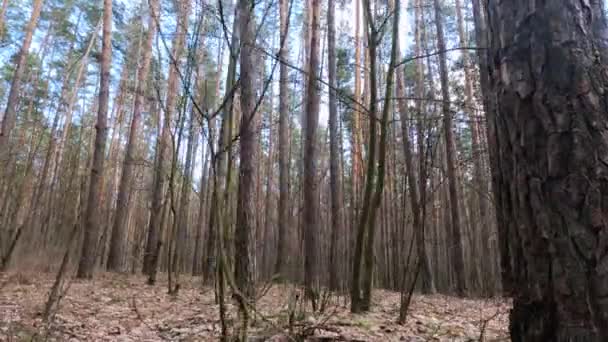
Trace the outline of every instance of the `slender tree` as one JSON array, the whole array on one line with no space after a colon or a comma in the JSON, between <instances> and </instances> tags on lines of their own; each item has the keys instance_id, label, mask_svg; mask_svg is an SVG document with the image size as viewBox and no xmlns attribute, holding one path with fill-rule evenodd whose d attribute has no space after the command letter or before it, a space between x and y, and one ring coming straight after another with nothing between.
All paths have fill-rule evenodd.
<instances>
[{"instance_id":1,"label":"slender tree","mask_svg":"<svg viewBox=\"0 0 608 342\"><path fill-rule=\"evenodd\" d=\"M189 10L189 1L183 0L178 0L178 4L177 22L171 54L172 56L169 67L169 73L167 83L167 91L164 109L164 118L157 149L157 163L155 171L155 179L152 200L151 213L145 254L148 259L144 261L144 267L149 276L148 283L154 285L159 259L163 222L162 208L167 205L164 195L165 182L167 177L165 170L173 146L170 146L172 142L171 137L171 124L175 111L179 85L179 79L178 71L180 58L183 52L183 47L186 35L188 14ZM153 12L154 8L151 8L152 16L159 16Z\"/></svg>"},{"instance_id":2,"label":"slender tree","mask_svg":"<svg viewBox=\"0 0 608 342\"><path fill-rule=\"evenodd\" d=\"M111 236L107 268L112 271L122 271L124 263L122 262L125 255L126 243L127 243L126 232L127 215L130 207L130 196L133 179L133 174L135 166L135 148L140 137L140 129L146 85L152 57L152 46L156 33L156 19L155 14L158 10L158 6L155 0L149 0L149 6L148 31L145 43L142 49L143 53L139 67L134 96L133 113L131 121L122 172L119 185L115 216Z\"/></svg>"},{"instance_id":3,"label":"slender tree","mask_svg":"<svg viewBox=\"0 0 608 342\"><path fill-rule=\"evenodd\" d=\"M278 144L279 162L279 171L278 234L276 260L274 272L281 277L285 277L285 266L289 264L286 247L288 234L287 230L290 225L290 206L289 195L290 173L289 150L289 129L288 78L287 55L288 47L288 27L289 23L288 6L288 0L279 0L280 32L280 39L279 58L281 61L279 73L279 140Z\"/></svg>"},{"instance_id":4,"label":"slender tree","mask_svg":"<svg viewBox=\"0 0 608 342\"><path fill-rule=\"evenodd\" d=\"M328 28L328 63L329 93L329 123L330 145L330 176L331 198L331 232L329 257L330 289L337 290L339 286L338 279L338 239L340 235L344 233L343 228L343 210L342 203L344 199L342 193L342 174L340 162L340 139L338 121L338 110L336 88L337 88L336 75L336 55L335 0L328 0L327 22Z\"/></svg>"},{"instance_id":5,"label":"slender tree","mask_svg":"<svg viewBox=\"0 0 608 342\"><path fill-rule=\"evenodd\" d=\"M100 70L100 79L99 96L95 140L91 168L88 196L84 219L84 242L82 246L82 250L77 273L78 278L92 279L96 259L99 225L101 221L100 214L100 203L103 186L103 178L105 154L105 146L107 138L107 130L106 125L108 109L110 78L110 70L112 55L111 37L112 31L112 0L104 0L103 15L103 34Z\"/></svg>"},{"instance_id":6,"label":"slender tree","mask_svg":"<svg viewBox=\"0 0 608 342\"><path fill-rule=\"evenodd\" d=\"M398 102L398 106L400 114L405 165L407 170L408 190L413 219L413 226L416 243L416 248L419 264L421 268L421 291L424 293L432 293L436 290L430 264L427 253L425 238L423 210L422 206L426 204L421 201L421 196L420 192L427 190L421 187L421 183L425 183L424 173L420 172L417 173L414 165L413 150L410 135L411 124L406 101L404 73L401 67L397 73L397 90L399 98ZM416 98L421 99L416 102L417 117L422 115L422 101L424 89L424 74L422 60L416 60ZM419 25L422 25L421 21L420 0L417 0L415 10L415 51L416 55L421 55L421 46Z\"/></svg>"},{"instance_id":7,"label":"slender tree","mask_svg":"<svg viewBox=\"0 0 608 342\"><path fill-rule=\"evenodd\" d=\"M29 21L25 29L25 35L20 50L19 50L10 88L6 107L0 128L0 165L4 164L7 157L9 140L11 132L15 124L16 117L16 110L19 103L19 97L22 78L25 71L27 59L34 32L35 31L43 4L43 0L35 0L33 4L32 11ZM3 12L5 7L3 5Z\"/></svg>"},{"instance_id":8,"label":"slender tree","mask_svg":"<svg viewBox=\"0 0 608 342\"><path fill-rule=\"evenodd\" d=\"M450 104L450 94L448 74L445 38L443 22L445 19L443 15L441 0L433 0L433 4L435 12L435 22L437 34L437 47L439 51L439 66L442 100L442 110L445 144L445 150L449 191L449 196L452 232L451 237L451 260L454 266L454 270L456 278L456 293L461 296L465 294L466 288L465 267L462 237L461 218L458 193L458 180L456 166L456 157L453 122Z\"/></svg>"}]
</instances>

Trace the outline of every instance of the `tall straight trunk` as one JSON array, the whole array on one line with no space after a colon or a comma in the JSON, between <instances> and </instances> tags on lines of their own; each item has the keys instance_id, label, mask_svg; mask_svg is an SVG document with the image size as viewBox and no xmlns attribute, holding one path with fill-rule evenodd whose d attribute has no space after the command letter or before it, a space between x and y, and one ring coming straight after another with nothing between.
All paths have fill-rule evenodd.
<instances>
[{"instance_id":1,"label":"tall straight trunk","mask_svg":"<svg viewBox=\"0 0 608 342\"><path fill-rule=\"evenodd\" d=\"M9 139L11 132L14 127L16 119L16 111L19 101L19 96L23 74L26 67L29 50L34 32L35 31L43 4L43 0L34 0L33 7L29 21L25 29L25 33L21 47L18 54L15 70L13 74L6 107L0 128L0 165L3 164L8 157Z\"/></svg>"},{"instance_id":2,"label":"tall straight trunk","mask_svg":"<svg viewBox=\"0 0 608 342\"><path fill-rule=\"evenodd\" d=\"M264 220L263 226L264 232L264 241L258 241L261 245L262 250L261 259L261 266L258 267L259 274L264 276L267 275L267 264L268 252L273 225L272 222L272 216L274 211L272 186L274 178L274 136L274 132L273 128L274 124L273 105L274 93L272 87L269 91L269 110L268 114L269 118L268 139L268 154L266 174L266 186Z\"/></svg>"},{"instance_id":3,"label":"tall straight trunk","mask_svg":"<svg viewBox=\"0 0 608 342\"><path fill-rule=\"evenodd\" d=\"M336 75L336 47L335 0L329 0L328 5L327 19L328 31L328 61L329 95L329 123L330 145L330 177L331 199L331 232L329 256L329 285L332 290L339 290L338 275L338 261L339 246L338 238L343 232L343 223L344 217L342 203L344 199L342 193L342 172L340 166L340 141L338 118L337 95L335 89L337 88Z\"/></svg>"},{"instance_id":4,"label":"tall straight trunk","mask_svg":"<svg viewBox=\"0 0 608 342\"><path fill-rule=\"evenodd\" d=\"M209 163L214 161L211 152L214 152L215 136L215 117L208 120L208 132L206 138L204 128L201 124L202 152L202 160L203 166L201 172L200 195L198 224L197 224L193 258L192 275L197 276L202 274L204 261L203 259L202 242L204 228L209 226L208 216L211 214L207 212L210 199L208 195L213 187L211 179L215 177L212 174L213 165ZM202 76L204 71L202 62L199 68L198 90L199 98L198 103L204 109L211 107L208 101L206 91L201 91L206 84L203 80ZM220 91L222 68L223 63L218 64L216 83L215 86L215 95L216 99L220 99ZM223 42L218 47L218 60L223 60L224 47ZM204 55L204 50L200 48L199 53L200 63ZM203 143L207 140L207 146Z\"/></svg>"},{"instance_id":5,"label":"tall straight trunk","mask_svg":"<svg viewBox=\"0 0 608 342\"><path fill-rule=\"evenodd\" d=\"M188 221L190 210L190 196L192 184L192 165L195 147L195 131L194 112L192 112L189 119L188 136L186 151L186 158L184 166L183 177L179 203L179 211L176 218L175 247L174 252L172 257L173 269L177 276L180 271L181 265L185 259L184 258L187 240L187 235ZM179 279L176 277L176 286L179 286Z\"/></svg>"},{"instance_id":6,"label":"tall straight trunk","mask_svg":"<svg viewBox=\"0 0 608 342\"><path fill-rule=\"evenodd\" d=\"M410 119L408 113L407 104L404 98L406 97L403 76L403 70L399 69L397 73L397 90L399 98L398 105L400 114L402 133L402 138L409 191L411 211L412 209L414 235L416 240L416 249L419 263L421 268L420 272L421 290L424 293L433 293L435 289L434 281L426 248L425 241L424 221L423 212L421 206L426 204L420 202L419 188L420 190L419 182L424 182L427 180L419 178L414 165L412 151L412 145L410 139ZM416 98L422 98L418 89ZM418 83L416 88L422 88Z\"/></svg>"},{"instance_id":7,"label":"tall straight trunk","mask_svg":"<svg viewBox=\"0 0 608 342\"><path fill-rule=\"evenodd\" d=\"M148 283L152 284L156 281L154 276L158 265L160 249L162 242L160 238L162 227L161 207L165 205L164 192L166 177L165 169L169 160L170 152L169 148L171 143L170 137L171 133L171 122L176 108L177 93L179 85L178 78L178 66L174 63L179 63L183 48L186 32L186 24L188 16L189 5L189 1L181 0L177 3L179 8L176 29L171 53L173 57L170 62L167 84L167 93L165 101L165 113L157 151L158 157L158 163L155 172L155 182L152 199L151 214L145 253L147 260L144 260L144 267L148 272L149 277ZM158 16L159 14L153 12L152 16Z\"/></svg>"},{"instance_id":8,"label":"tall straight trunk","mask_svg":"<svg viewBox=\"0 0 608 342\"><path fill-rule=\"evenodd\" d=\"M317 309L317 291L319 278L318 263L318 222L319 210L318 185L316 180L318 151L316 142L319 111L319 92L316 78L319 70L319 62L320 0L312 0L310 11L311 15L310 49L309 53L307 83L307 91L304 132L304 151L303 198L304 248L305 252L304 261L304 284L307 297L312 300L313 310Z\"/></svg>"},{"instance_id":9,"label":"tall straight trunk","mask_svg":"<svg viewBox=\"0 0 608 342\"><path fill-rule=\"evenodd\" d=\"M355 101L353 115L351 144L352 156L352 174L351 179L352 183L351 192L353 212L352 215L354 219L358 216L359 203L359 198L362 186L361 182L363 178L362 173L362 167L363 159L361 149L362 144L361 125L361 121L362 111L361 104L363 100L361 97L361 49L360 32L361 0L355 0L355 62L354 69L355 73L354 86L354 97Z\"/></svg>"},{"instance_id":10,"label":"tall straight trunk","mask_svg":"<svg viewBox=\"0 0 608 342\"><path fill-rule=\"evenodd\" d=\"M463 51L462 54L464 69L465 112L469 114L472 143L473 174L475 189L473 192L474 204L471 209L472 213L472 224L475 229L474 234L478 231L482 232L481 236L487 236L481 231L487 231L489 228L487 224L487 183L483 169L482 152L480 137L480 127L473 96L473 78L470 59L467 51ZM458 28L460 46L467 46L466 32L462 10L462 0L455 0ZM489 257L491 254L489 247L489 241L481 239L482 255ZM477 273L481 274L481 266L487 264L488 258L476 257L475 267L479 268ZM471 249L477 250L476 246L470 246ZM487 284L482 284L485 288Z\"/></svg>"},{"instance_id":11,"label":"tall straight trunk","mask_svg":"<svg viewBox=\"0 0 608 342\"><path fill-rule=\"evenodd\" d=\"M357 225L355 247L353 258L353 271L351 283L351 312L356 313L369 310L365 303L365 299L361 292L362 289L361 278L364 256L365 246L368 239L368 224L372 209L373 184L376 177L376 150L377 126L376 119L377 104L375 96L376 91L374 83L371 94L369 105L369 115L373 116L369 121L369 136L368 149L366 157L368 162L366 176L364 194L359 221ZM370 50L370 55L376 56L376 31L366 26L367 36ZM368 0L364 1L365 17L371 15L371 7ZM370 63L371 73L376 74L374 57L374 61ZM367 20L366 23L371 24Z\"/></svg>"},{"instance_id":12,"label":"tall straight trunk","mask_svg":"<svg viewBox=\"0 0 608 342\"><path fill-rule=\"evenodd\" d=\"M494 106L491 95L490 80L488 69L488 50L477 49L477 58L480 72L479 77L480 87L483 105L486 116L486 124L485 131L489 153L490 172L492 181L492 190L495 199L493 201L497 222L503 222L500 201L497 200L499 196L496 191L500 182L496 136L496 130L494 116ZM481 233L482 243L487 242L494 253L494 259L499 259L504 271L502 278L494 264L483 270L485 274L490 274L494 283L493 290L495 291L501 289L501 277L504 284L510 282L509 279L510 268L508 262L503 263L499 253L497 253L496 238L492 238L489 229L483 229ZM475 30L476 47L483 48L488 47L488 39L486 29L486 23L482 13L481 5L479 0L472 0L473 13ZM502 243L506 242L506 236L499 235L499 239Z\"/></svg>"},{"instance_id":13,"label":"tall straight trunk","mask_svg":"<svg viewBox=\"0 0 608 342\"><path fill-rule=\"evenodd\" d=\"M497 135L498 171L502 179L496 189L503 222L498 222L502 237L507 237L502 255L511 268L513 305L510 317L510 332L512 341L608 341L608 304L606 294L608 256L604 253L608 247L605 237L607 217L608 168L605 162L606 140L606 89L605 62L608 58L608 49L605 38L608 33L604 2L564 0L537 2L533 6L527 1L515 0L507 2L489 1L490 52L495 58L490 65L492 98L496 99L494 122Z\"/></svg>"},{"instance_id":14,"label":"tall straight trunk","mask_svg":"<svg viewBox=\"0 0 608 342\"><path fill-rule=\"evenodd\" d=\"M92 279L96 259L99 224L101 222L100 213L100 202L103 185L103 177L105 154L105 147L107 136L107 130L106 125L108 109L110 78L110 70L112 54L111 38L112 26L112 0L104 0L103 17L103 37L100 69L100 86L97 118L94 150L92 160L89 190L84 220L84 242L82 246L82 252L78 267L77 278Z\"/></svg>"},{"instance_id":15,"label":"tall straight trunk","mask_svg":"<svg viewBox=\"0 0 608 342\"><path fill-rule=\"evenodd\" d=\"M203 230L207 223L206 216L206 208L208 204L207 195L211 177L211 170L209 166L208 149L203 144L202 149L203 150L201 162L203 163L201 170L201 177L199 189L199 206L198 223L196 226L196 232L194 248L194 252L192 266L192 276L198 276L202 274L202 249L201 251L202 244ZM203 129L201 127L201 137L204 142L205 139ZM209 138L213 136L210 128Z\"/></svg>"},{"instance_id":16,"label":"tall straight trunk","mask_svg":"<svg viewBox=\"0 0 608 342\"><path fill-rule=\"evenodd\" d=\"M386 77L386 85L382 111L380 121L380 139L378 148L377 171L374 193L372 198L367 231L367 242L365 247L363 287L362 307L365 311L370 309L373 283L375 256L374 252L376 232L377 213L382 201L383 194L386 175L386 166L389 130L389 121L392 108L392 94L394 86L393 82L398 48L399 22L400 6L395 6L393 13L392 39L390 60ZM377 34L369 35L368 43L372 48L369 49L369 65L370 63L369 84L370 104L377 102L378 94L378 84L376 72L377 71L376 40ZM376 116L376 106L370 106L370 123ZM368 13L367 20L373 20L370 7L368 2L367 11ZM374 30L373 25L370 29Z\"/></svg>"},{"instance_id":17,"label":"tall straight trunk","mask_svg":"<svg viewBox=\"0 0 608 342\"><path fill-rule=\"evenodd\" d=\"M150 11L150 15L148 19L148 31L145 43L142 49L143 53L137 74L138 76L134 97L133 111L123 165L117 197L116 212L112 228L107 268L111 271L123 271L123 260L127 243L126 234L126 225L130 204L131 186L133 182L133 174L135 167L135 148L140 137L140 127L142 113L144 105L146 82L148 78L152 55L152 46L156 33L156 19L155 14L158 10L158 6L155 0L149 1Z\"/></svg>"},{"instance_id":18,"label":"tall straight trunk","mask_svg":"<svg viewBox=\"0 0 608 342\"><path fill-rule=\"evenodd\" d=\"M256 112L256 103L254 86L255 82L254 52L255 36L255 18L250 0L239 0L238 5L240 36L242 40L241 46L240 63L241 97L240 156L240 166L235 237L235 276L236 284L241 292L245 296L244 300L255 301L253 260L255 253L256 212L255 191L257 154L259 141L259 116ZM246 318L244 324L248 324Z\"/></svg>"},{"instance_id":19,"label":"tall straight trunk","mask_svg":"<svg viewBox=\"0 0 608 342\"><path fill-rule=\"evenodd\" d=\"M290 227L290 206L289 195L290 173L289 150L289 116L288 79L289 75L286 63L281 63L279 73L279 139L278 143L279 163L279 190L278 213L278 238L276 260L274 271L281 278L285 278L285 266L290 264L286 248L288 232L288 227ZM289 4L289 0L279 0L280 8L280 38L279 59L283 61L287 61L288 55L287 56L288 47L287 40L289 20L288 8Z\"/></svg>"},{"instance_id":20,"label":"tall straight trunk","mask_svg":"<svg viewBox=\"0 0 608 342\"><path fill-rule=\"evenodd\" d=\"M114 104L112 109L113 113L111 116L111 129L112 133L110 137L108 157L106 159L109 164L106 168L107 176L107 180L105 184L105 213L104 230L101 237L101 241L102 251L98 254L101 256L100 265L101 267L105 261L105 254L107 247L107 240L108 233L112 227L112 212L115 207L115 203L112 199L117 190L120 178L118 160L120 142L126 129L124 123L125 112L124 105L127 93L127 83L129 71L127 63L123 63L121 75Z\"/></svg>"},{"instance_id":21,"label":"tall straight trunk","mask_svg":"<svg viewBox=\"0 0 608 342\"><path fill-rule=\"evenodd\" d=\"M437 48L441 53L439 54L443 120L447 166L451 215L452 237L451 257L456 278L456 291L458 295L464 295L466 290L466 284L464 260L461 223L459 207L458 186L458 181L455 157L456 159L455 143L453 130L452 115L450 107L450 94L447 63L445 38L443 24L444 19L440 0L433 0L433 4L435 12L435 22L437 34Z\"/></svg>"}]
</instances>

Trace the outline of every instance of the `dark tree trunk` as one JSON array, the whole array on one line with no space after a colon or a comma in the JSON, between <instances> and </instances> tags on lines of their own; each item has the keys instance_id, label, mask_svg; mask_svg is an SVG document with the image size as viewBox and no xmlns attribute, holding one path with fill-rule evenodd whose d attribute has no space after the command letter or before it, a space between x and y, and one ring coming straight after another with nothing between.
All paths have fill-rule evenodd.
<instances>
[{"instance_id":1,"label":"dark tree trunk","mask_svg":"<svg viewBox=\"0 0 608 342\"><path fill-rule=\"evenodd\" d=\"M502 179L496 188L503 221L498 223L504 240L502 252L505 266L511 267L513 303L510 329L512 341L608 341L608 264L606 232L606 214L608 210L608 165L605 160L608 149L606 115L608 109L605 89L608 85L605 64L608 60L607 29L602 1L557 0L531 3L523 0L490 1L488 21L491 29L491 51L493 59L490 66L493 95L497 99L494 120L497 130L497 167Z\"/></svg>"}]
</instances>

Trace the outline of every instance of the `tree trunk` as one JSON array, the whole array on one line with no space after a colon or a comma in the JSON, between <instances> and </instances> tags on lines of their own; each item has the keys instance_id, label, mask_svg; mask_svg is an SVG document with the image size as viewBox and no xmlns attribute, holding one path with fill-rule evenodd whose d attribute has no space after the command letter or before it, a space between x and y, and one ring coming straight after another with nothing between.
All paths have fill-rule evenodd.
<instances>
[{"instance_id":1,"label":"tree trunk","mask_svg":"<svg viewBox=\"0 0 608 342\"><path fill-rule=\"evenodd\" d=\"M17 62L13 76L10 89L8 96L6 108L0 129L0 165L4 164L8 157L7 153L9 148L9 140L11 132L14 127L16 119L16 111L19 101L19 96L23 74L25 70L28 55L33 36L43 4L43 0L34 0L32 12L28 23L25 29L25 33L21 47L18 54Z\"/></svg>"},{"instance_id":2,"label":"tree trunk","mask_svg":"<svg viewBox=\"0 0 608 342\"><path fill-rule=\"evenodd\" d=\"M289 149L289 126L288 69L286 63L281 63L279 73L279 137L279 179L278 224L278 241L275 267L274 272L282 279L286 276L285 272L286 270L285 266L290 264L286 248L288 232L288 227L290 227L290 207L289 194L290 172ZM289 16L288 12L289 0L279 0L280 8L280 42L279 59L282 61L287 61L288 55L288 34Z\"/></svg>"},{"instance_id":3,"label":"tree trunk","mask_svg":"<svg viewBox=\"0 0 608 342\"><path fill-rule=\"evenodd\" d=\"M338 275L338 244L338 238L343 233L343 210L342 203L344 199L342 193L342 172L340 166L340 142L337 101L337 94L334 89L337 87L336 76L336 53L335 0L329 0L328 5L327 19L328 33L328 74L330 90L329 91L329 122L330 144L330 176L331 198L331 232L329 256L329 285L331 290L339 290Z\"/></svg>"},{"instance_id":4,"label":"tree trunk","mask_svg":"<svg viewBox=\"0 0 608 342\"><path fill-rule=\"evenodd\" d=\"M95 140L92 162L88 196L84 220L84 242L82 248L82 252L78 267L77 278L92 279L96 259L99 224L101 222L100 213L100 205L101 195L103 188L103 177L107 131L106 125L109 99L110 72L112 53L111 39L112 25L112 0L104 0L103 19L103 35L101 59L99 100L97 118Z\"/></svg>"},{"instance_id":5,"label":"tree trunk","mask_svg":"<svg viewBox=\"0 0 608 342\"><path fill-rule=\"evenodd\" d=\"M156 273L155 269L158 265L160 249L162 242L160 238L162 227L161 207L165 205L163 196L166 178L165 167L166 169L166 163L169 159L169 151L171 123L177 98L178 82L178 66L182 52L186 33L186 25L188 14L188 1L184 3L180 0L178 4L178 23L175 33L169 70L169 74L167 84L167 94L165 102L165 115L157 151L158 157L158 163L155 172L155 182L152 199L151 214L146 251L147 260L144 260L144 267L148 272L148 276ZM148 283L154 284L155 280L149 276ZM160 14L153 12L152 16L157 16Z\"/></svg>"},{"instance_id":6,"label":"tree trunk","mask_svg":"<svg viewBox=\"0 0 608 342\"><path fill-rule=\"evenodd\" d=\"M506 237L502 254L505 263L512 267L513 295L510 329L512 341L608 341L608 304L606 300L608 275L605 237L608 187L608 168L605 162L606 140L606 93L605 62L608 58L608 49L605 38L608 33L603 2L588 2L564 0L531 3L517 0L506 2L490 2L488 19L492 32L490 37L493 62L490 66L493 93L498 103L493 119L497 129L498 171L502 179L497 188L503 222L498 222L502 237Z\"/></svg>"},{"instance_id":7,"label":"tree trunk","mask_svg":"<svg viewBox=\"0 0 608 342\"><path fill-rule=\"evenodd\" d=\"M500 182L496 136L496 130L494 116L494 102L491 95L491 88L488 65L488 51L480 49L477 52L480 73L479 74L480 86L484 111L486 115L486 135L489 154L490 171L492 182L493 201L497 222L505 222L502 218L502 211L500 206L499 195L495 192ZM504 283L510 283L509 277L510 271L509 263L504 264L497 251L496 237L491 237L489 229L483 229L481 233L482 243L487 241L488 244L492 244L491 249L493 252L494 259L499 259L504 271L503 275L499 274L493 263L485 273L490 273L494 282L493 286L494 290L499 290ZM488 39L486 29L486 23L481 13L482 9L479 0L472 0L473 14L475 27L476 47L484 48L488 46ZM506 240L506 237L500 235L499 239L503 244Z\"/></svg>"},{"instance_id":8,"label":"tree trunk","mask_svg":"<svg viewBox=\"0 0 608 342\"><path fill-rule=\"evenodd\" d=\"M238 60L240 40L239 31L239 6L235 6L230 47L230 56L226 80L226 91L225 96L228 97L224 106L222 122L218 139L218 149L216 153L211 156L214 166L213 188L210 207L209 220L209 230L207 235L205 264L203 270L203 277L205 282L209 284L214 277L216 269L216 256L219 255L217 248L219 237L218 233L224 228L221 224L224 218L220 216L222 212L229 212L229 208L221 208L225 205L224 200L228 195L228 186L229 166L231 154L232 142L232 126L234 119L234 93L230 93L233 89L236 83L236 68Z\"/></svg>"},{"instance_id":9,"label":"tree trunk","mask_svg":"<svg viewBox=\"0 0 608 342\"><path fill-rule=\"evenodd\" d=\"M475 106L473 94L473 78L468 51L463 50L461 55L463 60L464 76L465 111L470 119L471 143L473 166L473 182L475 185L473 192L474 204L471 209L472 215L472 227L475 228L474 233L481 232L481 236L488 236L485 231L489 230L487 219L487 199L488 193L486 177L483 169L482 152L480 138L480 127ZM477 238L473 241L481 241L481 246L482 250L474 254L474 267L478 269L474 274L481 274L481 268L489 262L491 253L489 246L489 241ZM458 24L458 29L460 46L465 47L467 43L464 19L462 12L462 0L456 0L455 4ZM473 251L477 251L477 246L469 246ZM487 289L487 284L482 284L482 290Z\"/></svg>"},{"instance_id":10,"label":"tree trunk","mask_svg":"<svg viewBox=\"0 0 608 342\"><path fill-rule=\"evenodd\" d=\"M304 264L304 284L307 298L312 301L313 311L317 310L317 290L319 286L318 257L318 234L319 198L317 177L317 168L318 148L316 143L319 112L319 92L316 78L319 72L319 63L320 0L312 0L310 11L312 16L311 21L310 44L307 81L307 90L304 132L304 152L303 199L304 247L305 251Z\"/></svg>"},{"instance_id":11,"label":"tree trunk","mask_svg":"<svg viewBox=\"0 0 608 342\"><path fill-rule=\"evenodd\" d=\"M112 229L107 268L111 271L123 271L123 261L127 241L126 236L126 223L130 205L131 188L133 180L133 174L135 166L135 148L140 137L140 125L143 108L146 85L151 62L153 41L156 34L156 19L154 13L158 12L155 0L151 0L149 4L151 11L148 21L148 31L138 72L138 77L134 97L133 112L122 170L117 197L116 212Z\"/></svg>"},{"instance_id":12,"label":"tree trunk","mask_svg":"<svg viewBox=\"0 0 608 342\"><path fill-rule=\"evenodd\" d=\"M362 113L361 104L363 100L361 97L361 47L360 34L361 0L355 0L355 62L354 69L355 73L354 78L354 97L355 101L353 115L351 144L352 158L352 174L351 178L352 184L351 191L353 215L353 219L357 217L360 204L359 196L360 198L363 177L362 174L362 167L363 159L361 149L362 144L361 123L361 117Z\"/></svg>"},{"instance_id":13,"label":"tree trunk","mask_svg":"<svg viewBox=\"0 0 608 342\"><path fill-rule=\"evenodd\" d=\"M240 37L242 38L240 61L241 96L240 101L242 114L240 132L240 167L236 224L235 235L235 279L238 289L245 298L240 299L252 303L255 299L255 292L253 271L255 250L256 215L255 188L258 157L259 131L259 116L256 110L255 87L254 47L255 41L255 19L251 2L247 0L239 0L238 7ZM241 303L241 310L245 317L243 324L247 326L247 309Z\"/></svg>"},{"instance_id":14,"label":"tree trunk","mask_svg":"<svg viewBox=\"0 0 608 342\"><path fill-rule=\"evenodd\" d=\"M447 173L449 185L449 190L451 214L452 238L451 256L456 278L456 291L458 295L464 295L466 290L466 284L464 260L458 193L458 181L455 157L456 159L455 143L453 133L452 115L450 107L450 91L449 87L445 39L443 25L444 19L440 0L433 0L435 15L435 21L437 33L437 49L443 53L439 53L443 119L447 165Z\"/></svg>"}]
</instances>

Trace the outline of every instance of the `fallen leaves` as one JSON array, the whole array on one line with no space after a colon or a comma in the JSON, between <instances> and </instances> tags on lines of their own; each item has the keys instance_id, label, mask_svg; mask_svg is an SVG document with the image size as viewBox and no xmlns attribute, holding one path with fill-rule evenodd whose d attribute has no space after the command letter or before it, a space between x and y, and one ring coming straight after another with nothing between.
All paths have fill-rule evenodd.
<instances>
[{"instance_id":1,"label":"fallen leaves","mask_svg":"<svg viewBox=\"0 0 608 342\"><path fill-rule=\"evenodd\" d=\"M0 293L0 340L27 340L48 335L49 341L212 341L218 339L221 331L218 310L212 289L201 288L199 279L185 279L178 297L169 296L164 281L155 286L146 286L144 277L107 274L99 274L94 281L72 281L71 288L60 304L58 312L50 324L43 322L40 314L53 280L53 275L37 275L28 277L16 274L0 274L0 283L5 284ZM399 294L387 291L375 291L372 311L362 315L351 314L343 300L333 300L323 315L300 314L294 328L311 341L476 341L482 337L486 341L507 341L508 312L509 302L500 299L484 300L462 299L442 295L414 296L406 325L396 325L399 305ZM253 341L292 341L287 332L288 302L290 286L274 286L268 289L256 305L256 320L249 330ZM228 308L230 326L235 326L238 319L234 305L229 303Z\"/></svg>"}]
</instances>

